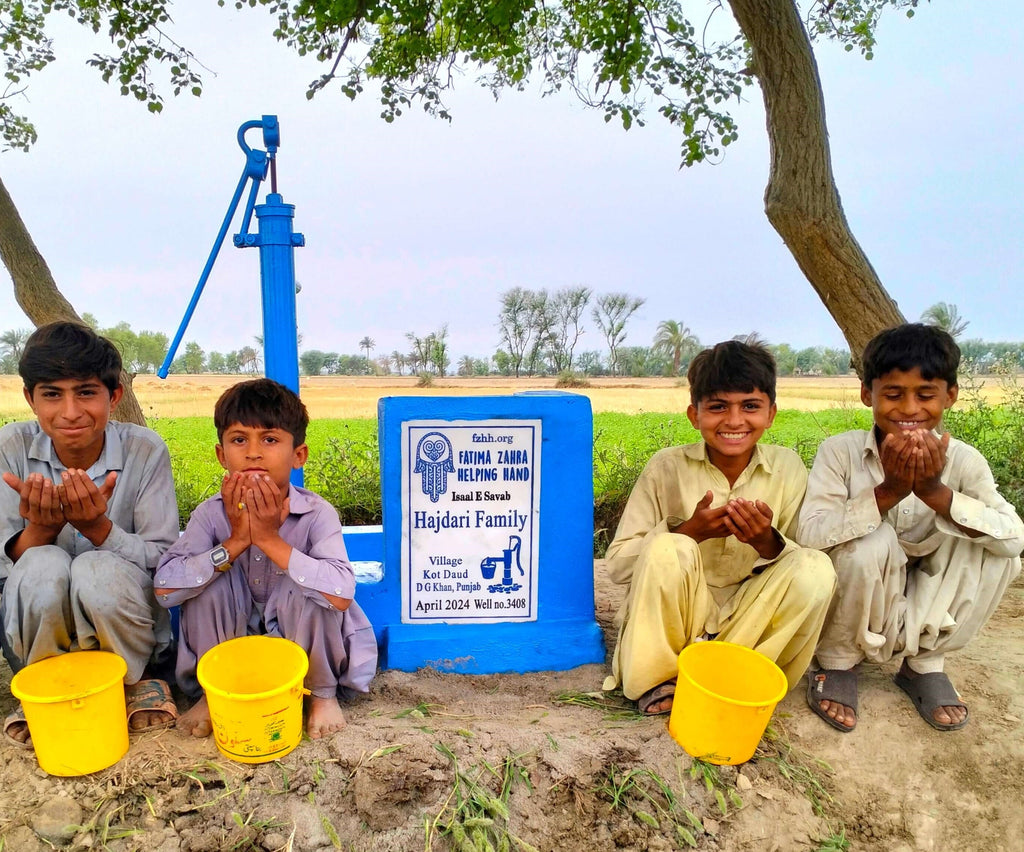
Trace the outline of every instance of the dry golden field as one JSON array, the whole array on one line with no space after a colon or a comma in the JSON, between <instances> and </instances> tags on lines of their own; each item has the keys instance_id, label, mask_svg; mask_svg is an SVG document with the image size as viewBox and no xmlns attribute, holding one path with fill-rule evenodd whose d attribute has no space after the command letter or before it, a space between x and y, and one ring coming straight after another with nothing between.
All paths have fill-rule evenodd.
<instances>
[{"instance_id":1,"label":"dry golden field","mask_svg":"<svg viewBox=\"0 0 1024 852\"><path fill-rule=\"evenodd\" d=\"M555 389L555 379L517 379L498 377L437 379L429 388L418 388L416 377L302 377L301 394L313 418L375 418L378 400L385 396L459 396L504 395L526 390ZM173 375L164 381L150 374L135 378L134 387L146 417L165 417L212 416L213 406L220 393L241 378L233 375ZM632 379L591 379L591 387L572 390L590 398L595 412L674 412L684 410L689 401L687 388L676 380L664 378ZM778 380L778 408L812 411L845 406L859 407L859 381L854 377L791 377ZM16 376L0 376L0 418L21 419L31 415L23 396L20 379ZM1001 396L996 380L986 382L984 393L990 401L997 402Z\"/></svg>"}]
</instances>

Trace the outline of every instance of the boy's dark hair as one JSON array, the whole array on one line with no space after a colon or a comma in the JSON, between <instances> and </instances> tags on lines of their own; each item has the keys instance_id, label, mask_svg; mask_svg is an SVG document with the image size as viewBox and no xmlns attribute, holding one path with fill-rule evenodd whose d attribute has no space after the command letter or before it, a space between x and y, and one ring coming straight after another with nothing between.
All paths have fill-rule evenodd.
<instances>
[{"instance_id":1,"label":"boy's dark hair","mask_svg":"<svg viewBox=\"0 0 1024 852\"><path fill-rule=\"evenodd\" d=\"M923 378L930 381L937 378L943 380L951 387L957 386L957 372L961 355L960 349L951 335L939 327L920 323L908 323L888 329L878 334L866 345L863 356L863 382L869 387L874 380L894 370L907 371L918 367Z\"/></svg>"},{"instance_id":2,"label":"boy's dark hair","mask_svg":"<svg viewBox=\"0 0 1024 852\"><path fill-rule=\"evenodd\" d=\"M690 386L691 402L695 405L717 392L746 392L761 391L767 395L772 405L776 401L776 367L774 357L764 346L731 340L722 342L702 351L692 360L687 373Z\"/></svg>"},{"instance_id":3,"label":"boy's dark hair","mask_svg":"<svg viewBox=\"0 0 1024 852\"><path fill-rule=\"evenodd\" d=\"M297 394L285 386L270 379L263 378L241 382L232 386L221 395L215 406L214 417L219 443L222 439L224 431L234 424L269 429L279 428L292 435L296 447L304 444L309 418L307 410Z\"/></svg>"},{"instance_id":4,"label":"boy's dark hair","mask_svg":"<svg viewBox=\"0 0 1024 852\"><path fill-rule=\"evenodd\" d=\"M78 379L97 378L112 394L121 384L122 358L115 345L84 324L67 321L57 321L40 327L28 337L17 369L30 396L38 384L71 378Z\"/></svg>"}]
</instances>

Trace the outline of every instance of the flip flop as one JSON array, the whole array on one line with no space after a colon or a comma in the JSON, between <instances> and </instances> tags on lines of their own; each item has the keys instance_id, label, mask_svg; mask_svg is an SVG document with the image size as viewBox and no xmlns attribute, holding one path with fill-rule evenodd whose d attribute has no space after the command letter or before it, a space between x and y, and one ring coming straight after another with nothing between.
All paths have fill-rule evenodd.
<instances>
[{"instance_id":1,"label":"flip flop","mask_svg":"<svg viewBox=\"0 0 1024 852\"><path fill-rule=\"evenodd\" d=\"M673 679L656 686L646 692L637 699L638 708L641 713L648 716L663 715L670 712L671 708L666 709L655 712L648 710L651 706L667 698L674 697L676 686L676 680Z\"/></svg>"},{"instance_id":2,"label":"flip flop","mask_svg":"<svg viewBox=\"0 0 1024 852\"><path fill-rule=\"evenodd\" d=\"M851 732L857 724L846 726L830 716L820 705L820 701L829 701L845 705L858 712L858 696L857 673L853 670L811 669L807 676L807 704L812 711L835 729L845 733Z\"/></svg>"},{"instance_id":3,"label":"flip flop","mask_svg":"<svg viewBox=\"0 0 1024 852\"><path fill-rule=\"evenodd\" d=\"M132 685L126 687L126 707L130 733L133 734L170 727L176 722L178 711L169 686L165 681L158 679L143 679ZM131 728L131 717L137 712L161 711L168 714L169 718L164 722L150 725L144 728L136 729Z\"/></svg>"},{"instance_id":4,"label":"flip flop","mask_svg":"<svg viewBox=\"0 0 1024 852\"><path fill-rule=\"evenodd\" d=\"M27 724L26 718L22 707L19 703L16 708L9 713L5 719L3 728L4 736L8 744L23 749L29 749L33 748L31 734L25 742L17 740L10 734L9 730L13 725L20 724Z\"/></svg>"},{"instance_id":5,"label":"flip flop","mask_svg":"<svg viewBox=\"0 0 1024 852\"><path fill-rule=\"evenodd\" d=\"M932 672L909 677L900 670L893 678L895 684L910 697L920 716L935 729L942 731L950 731L962 729L969 720L969 711L945 672ZM943 724L934 719L933 712L940 707L961 707L968 711L968 715L959 723L951 724Z\"/></svg>"}]
</instances>

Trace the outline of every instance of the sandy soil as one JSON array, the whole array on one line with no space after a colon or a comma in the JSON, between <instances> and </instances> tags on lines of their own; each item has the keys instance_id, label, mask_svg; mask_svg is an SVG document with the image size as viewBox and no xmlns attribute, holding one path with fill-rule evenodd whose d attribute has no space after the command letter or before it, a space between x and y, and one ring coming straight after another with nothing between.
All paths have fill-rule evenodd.
<instances>
[{"instance_id":1,"label":"sandy soil","mask_svg":"<svg viewBox=\"0 0 1024 852\"><path fill-rule=\"evenodd\" d=\"M971 708L971 722L964 731L942 734L927 727L890 680L893 667L869 669L862 677L861 724L850 736L835 732L807 711L799 688L778 707L771 728L775 735L747 765L723 769L708 782L668 734L664 719L644 719L563 700L599 690L605 667L594 665L559 673L477 676L384 672L374 682L371 695L348 706L349 727L326 741L306 741L279 762L248 766L221 758L211 740L190 740L171 729L134 736L129 754L111 769L82 778L50 778L38 768L32 752L0 745L0 848L22 852L60 848L186 852L190 850L421 850L425 849L660 850L695 847L712 850L810 850L844 829L850 849L883 852L922 850L1022 850L1024 779L1024 584L1017 582L979 639L949 662L949 671ZM597 615L608 637L622 590L607 581L600 561L595 567ZM12 708L7 669L0 672L0 712ZM463 845L446 829L459 807L467 837ZM674 804L666 799L656 779L670 789ZM476 820L469 799L484 805Z\"/></svg>"}]
</instances>

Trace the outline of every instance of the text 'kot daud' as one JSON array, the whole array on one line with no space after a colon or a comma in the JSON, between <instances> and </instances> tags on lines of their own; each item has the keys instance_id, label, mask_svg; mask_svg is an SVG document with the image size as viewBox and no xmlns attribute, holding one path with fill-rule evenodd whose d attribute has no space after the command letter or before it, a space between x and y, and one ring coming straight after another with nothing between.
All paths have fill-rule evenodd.
<instances>
[{"instance_id":1,"label":"text 'kot daud'","mask_svg":"<svg viewBox=\"0 0 1024 852\"><path fill-rule=\"evenodd\" d=\"M456 478L458 482L491 482L504 481L511 482L530 480L529 451L522 449L503 449L465 450L458 450L458 466L456 470Z\"/></svg>"}]
</instances>

